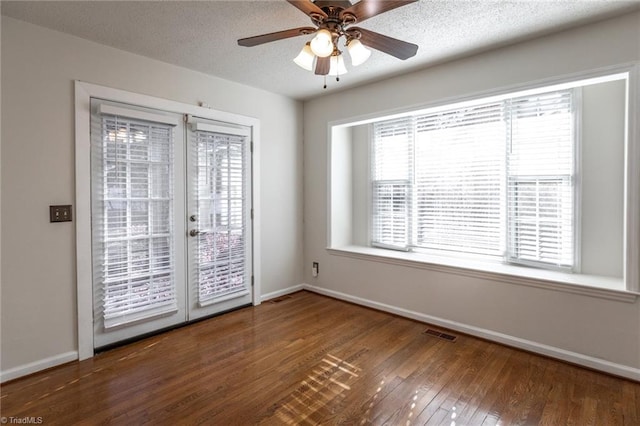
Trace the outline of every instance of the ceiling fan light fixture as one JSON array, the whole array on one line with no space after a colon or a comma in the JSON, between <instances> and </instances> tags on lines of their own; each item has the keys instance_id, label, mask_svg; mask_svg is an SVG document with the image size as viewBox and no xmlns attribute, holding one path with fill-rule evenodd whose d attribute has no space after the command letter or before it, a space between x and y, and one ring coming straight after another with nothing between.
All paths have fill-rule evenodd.
<instances>
[{"instance_id":1,"label":"ceiling fan light fixture","mask_svg":"<svg viewBox=\"0 0 640 426\"><path fill-rule=\"evenodd\" d=\"M342 54L339 52L331 56L330 61L330 68L327 75L340 77L339 76L347 73L348 71L345 65L344 59Z\"/></svg>"},{"instance_id":2,"label":"ceiling fan light fixture","mask_svg":"<svg viewBox=\"0 0 640 426\"><path fill-rule=\"evenodd\" d=\"M315 55L322 58L330 56L333 52L334 48L333 41L333 37L330 31L326 29L321 29L316 32L316 36L312 40L310 43L310 48Z\"/></svg>"},{"instance_id":3,"label":"ceiling fan light fixture","mask_svg":"<svg viewBox=\"0 0 640 426\"><path fill-rule=\"evenodd\" d=\"M371 50L367 48L357 39L352 39L348 42L347 47L353 66L357 66L365 62L369 58L371 54Z\"/></svg>"},{"instance_id":4,"label":"ceiling fan light fixture","mask_svg":"<svg viewBox=\"0 0 640 426\"><path fill-rule=\"evenodd\" d=\"M315 56L310 46L310 42L307 42L303 48L297 56L293 61L299 66L305 70L312 71L313 67Z\"/></svg>"},{"instance_id":5,"label":"ceiling fan light fixture","mask_svg":"<svg viewBox=\"0 0 640 426\"><path fill-rule=\"evenodd\" d=\"M239 39L238 45L248 47L257 46L262 44L300 36L309 36L310 40L293 60L300 67L324 78L326 87L326 75L336 76L336 81L340 81L340 75L347 73L344 57L338 46L345 46L349 52L352 65L357 66L367 61L373 48L402 60L408 59L416 55L418 49L417 45L400 40L363 28L352 26L373 17L400 7L414 3L420 0L287 0L287 2L301 11L310 18L313 26L300 27Z\"/></svg>"}]
</instances>

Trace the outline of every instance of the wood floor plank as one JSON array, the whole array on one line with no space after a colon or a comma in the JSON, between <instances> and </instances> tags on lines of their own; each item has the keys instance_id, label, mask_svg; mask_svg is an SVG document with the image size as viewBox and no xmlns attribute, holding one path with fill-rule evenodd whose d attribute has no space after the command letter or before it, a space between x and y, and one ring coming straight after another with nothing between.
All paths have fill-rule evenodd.
<instances>
[{"instance_id":1,"label":"wood floor plank","mask_svg":"<svg viewBox=\"0 0 640 426\"><path fill-rule=\"evenodd\" d=\"M246 308L104 352L88 360L68 364L4 384L0 388L0 415L7 418L42 417L43 424L50 425L361 425L480 425L484 424L533 425L640 425L640 383L628 381L460 334L454 343L422 333L428 325L307 292L300 292L272 303Z\"/></svg>"},{"instance_id":2,"label":"wood floor plank","mask_svg":"<svg viewBox=\"0 0 640 426\"><path fill-rule=\"evenodd\" d=\"M464 368L463 372L455 381L451 382L445 387L446 393L440 392L446 397L440 405L438 410L428 421L429 423L447 425L452 424L464 424L460 416L466 407L468 399L466 395L473 395L478 384L483 387L487 384L483 381L476 382L476 379L484 377L480 373L487 368L492 352L493 347L488 348L478 341L479 345L471 356L471 360Z\"/></svg>"},{"instance_id":3,"label":"wood floor plank","mask_svg":"<svg viewBox=\"0 0 640 426\"><path fill-rule=\"evenodd\" d=\"M528 423L527 418L534 409L536 401L536 392L543 390L538 386L538 381L544 372L545 368L545 363L536 362L537 357L533 355L521 352L517 352L519 366L516 381L510 386L505 387L505 393L501 394L501 399L499 406L495 405L491 408L499 415L500 420L503 424L514 425L524 425Z\"/></svg>"},{"instance_id":4,"label":"wood floor plank","mask_svg":"<svg viewBox=\"0 0 640 426\"><path fill-rule=\"evenodd\" d=\"M622 384L622 397L623 417L625 421L635 423L640 425L640 389L627 382Z\"/></svg>"},{"instance_id":5,"label":"wood floor plank","mask_svg":"<svg viewBox=\"0 0 640 426\"><path fill-rule=\"evenodd\" d=\"M484 359L480 354L479 346L483 343L476 339L460 339L451 347L446 349L452 353L441 361L440 371L436 372L428 388L422 387L422 394L418 399L418 412L415 419L416 422L438 424L442 415L452 409L452 405L446 403L447 399L457 400L460 396L461 382L469 377L464 375L481 367L478 363L484 363Z\"/></svg>"}]
</instances>

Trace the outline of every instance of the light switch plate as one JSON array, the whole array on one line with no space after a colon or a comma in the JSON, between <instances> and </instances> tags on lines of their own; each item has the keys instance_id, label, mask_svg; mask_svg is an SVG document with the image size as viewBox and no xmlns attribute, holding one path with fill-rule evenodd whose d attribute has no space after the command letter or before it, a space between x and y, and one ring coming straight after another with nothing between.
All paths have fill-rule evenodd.
<instances>
[{"instance_id":1,"label":"light switch plate","mask_svg":"<svg viewBox=\"0 0 640 426\"><path fill-rule=\"evenodd\" d=\"M50 208L50 222L65 222L72 221L72 205L51 205Z\"/></svg>"}]
</instances>

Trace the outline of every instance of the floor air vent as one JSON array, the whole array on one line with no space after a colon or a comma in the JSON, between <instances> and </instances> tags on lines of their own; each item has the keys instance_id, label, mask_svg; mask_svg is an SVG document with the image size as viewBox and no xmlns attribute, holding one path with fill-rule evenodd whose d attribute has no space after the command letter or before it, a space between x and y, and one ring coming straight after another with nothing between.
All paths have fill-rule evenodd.
<instances>
[{"instance_id":1,"label":"floor air vent","mask_svg":"<svg viewBox=\"0 0 640 426\"><path fill-rule=\"evenodd\" d=\"M422 333L425 334L443 339L447 341L454 342L455 342L457 338L458 337L453 335L445 333L435 330L431 329L428 329Z\"/></svg>"}]
</instances>

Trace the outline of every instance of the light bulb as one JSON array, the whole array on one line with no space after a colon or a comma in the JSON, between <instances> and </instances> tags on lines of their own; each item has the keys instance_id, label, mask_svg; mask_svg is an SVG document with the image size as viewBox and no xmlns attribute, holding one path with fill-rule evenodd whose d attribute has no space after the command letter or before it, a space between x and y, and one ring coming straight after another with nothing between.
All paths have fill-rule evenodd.
<instances>
[{"instance_id":1,"label":"light bulb","mask_svg":"<svg viewBox=\"0 0 640 426\"><path fill-rule=\"evenodd\" d=\"M296 58L293 61L299 66L306 70L311 71L313 67L313 63L315 56L311 49L309 41L307 42Z\"/></svg>"},{"instance_id":2,"label":"light bulb","mask_svg":"<svg viewBox=\"0 0 640 426\"><path fill-rule=\"evenodd\" d=\"M342 54L338 53L337 55L333 55L330 59L330 69L328 75L333 76L338 76L346 74L348 72L345 66L344 60Z\"/></svg>"},{"instance_id":3,"label":"light bulb","mask_svg":"<svg viewBox=\"0 0 640 426\"><path fill-rule=\"evenodd\" d=\"M332 36L331 32L325 29L321 29L316 32L316 36L312 40L310 44L310 48L315 55L319 57L327 57L331 55L334 48L333 43Z\"/></svg>"},{"instance_id":4,"label":"light bulb","mask_svg":"<svg viewBox=\"0 0 640 426\"><path fill-rule=\"evenodd\" d=\"M371 50L367 49L358 39L353 39L347 44L347 48L351 57L352 63L353 66L357 66L365 62L369 58L371 54Z\"/></svg>"}]
</instances>

